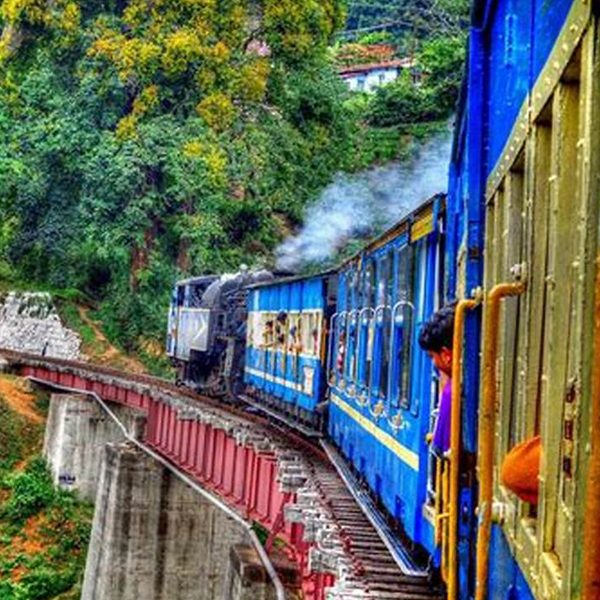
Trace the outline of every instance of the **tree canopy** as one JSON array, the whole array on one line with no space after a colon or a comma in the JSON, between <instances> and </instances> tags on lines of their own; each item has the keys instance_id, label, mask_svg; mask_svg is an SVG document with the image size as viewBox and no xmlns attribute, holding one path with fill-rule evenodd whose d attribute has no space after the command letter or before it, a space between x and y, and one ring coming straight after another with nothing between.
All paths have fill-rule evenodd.
<instances>
[{"instance_id":1,"label":"tree canopy","mask_svg":"<svg viewBox=\"0 0 600 600\"><path fill-rule=\"evenodd\" d=\"M344 19L340 0L263 0L249 3L241 0L53 0L1 0L0 13L0 268L5 275L11 273L53 286L79 288L106 304L106 316L124 341L148 334L151 322L160 336L169 287L176 275L237 268L240 262L261 262L288 226L300 220L303 206L330 178L350 142L347 116L339 99L343 90L326 57L327 44Z\"/></svg>"}]
</instances>

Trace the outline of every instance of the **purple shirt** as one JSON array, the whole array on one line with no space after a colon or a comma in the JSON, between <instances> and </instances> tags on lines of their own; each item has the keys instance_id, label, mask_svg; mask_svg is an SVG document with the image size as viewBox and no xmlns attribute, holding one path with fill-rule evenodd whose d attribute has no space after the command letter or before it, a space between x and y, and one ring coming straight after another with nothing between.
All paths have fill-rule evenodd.
<instances>
[{"instance_id":1,"label":"purple shirt","mask_svg":"<svg viewBox=\"0 0 600 600\"><path fill-rule=\"evenodd\" d=\"M439 405L439 410L434 430L432 443L435 450L440 453L444 453L450 449L451 417L451 379L448 379L443 389Z\"/></svg>"}]
</instances>

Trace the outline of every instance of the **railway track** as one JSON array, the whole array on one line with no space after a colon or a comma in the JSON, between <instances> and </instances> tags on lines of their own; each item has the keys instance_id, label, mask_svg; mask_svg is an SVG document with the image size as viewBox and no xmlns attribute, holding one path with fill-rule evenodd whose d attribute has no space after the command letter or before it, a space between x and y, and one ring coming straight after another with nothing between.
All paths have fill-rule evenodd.
<instances>
[{"instance_id":1,"label":"railway track","mask_svg":"<svg viewBox=\"0 0 600 600\"><path fill-rule=\"evenodd\" d=\"M444 594L430 583L427 570L417 565L394 538L372 505L361 500L356 484L333 448L305 438L258 414L249 412L245 403L239 406L224 404L156 377L126 373L92 364L48 358L0 349L6 369L56 388L97 394L105 400L114 401L147 411L149 424L146 443L183 471L194 474L198 481L219 494L244 516L266 524L274 536L281 536L296 551L306 597L339 599L370 598L377 600L442 600ZM190 440L191 424L205 422L215 431L221 427L235 438L236 447L244 443L277 462L276 486L285 492L280 509L259 510L251 503L260 504L259 500L239 500L218 481L224 474L215 473L215 457L211 458L212 479L199 472L197 466L190 464L190 454L176 432ZM260 496L260 481L254 476L258 482L253 489ZM165 429L155 413L169 424Z\"/></svg>"}]
</instances>

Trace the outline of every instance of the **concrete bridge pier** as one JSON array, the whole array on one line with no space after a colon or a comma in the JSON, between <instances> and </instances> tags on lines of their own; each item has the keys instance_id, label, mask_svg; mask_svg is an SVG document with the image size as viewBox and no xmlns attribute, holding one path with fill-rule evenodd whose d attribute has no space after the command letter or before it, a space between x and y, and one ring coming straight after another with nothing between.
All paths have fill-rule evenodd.
<instances>
[{"instance_id":1,"label":"concrete bridge pier","mask_svg":"<svg viewBox=\"0 0 600 600\"><path fill-rule=\"evenodd\" d=\"M102 407L89 396L73 394L52 394L50 402L44 440L43 452L52 473L55 485L78 492L80 497L91 502L95 501L100 473L104 448L107 443L123 441L124 437L121 430L110 416L106 414ZM144 434L146 419L143 412L113 404L111 408L133 437L140 439Z\"/></svg>"},{"instance_id":2,"label":"concrete bridge pier","mask_svg":"<svg viewBox=\"0 0 600 600\"><path fill-rule=\"evenodd\" d=\"M82 600L275 600L274 588L243 526L196 492L160 463L134 444L125 440L122 431L98 403L88 396L55 394L51 399L44 445L44 451L57 485L78 491L79 495L94 502L95 509L82 592ZM142 412L112 404L110 408L136 439L143 439L145 417ZM293 566L280 561L276 566L283 581L292 581L295 574Z\"/></svg>"},{"instance_id":3,"label":"concrete bridge pier","mask_svg":"<svg viewBox=\"0 0 600 600\"><path fill-rule=\"evenodd\" d=\"M231 545L246 540L246 532L241 526L196 493L143 451L129 443L107 444L101 474L81 600L208 600L225 598L224 589Z\"/></svg>"}]
</instances>

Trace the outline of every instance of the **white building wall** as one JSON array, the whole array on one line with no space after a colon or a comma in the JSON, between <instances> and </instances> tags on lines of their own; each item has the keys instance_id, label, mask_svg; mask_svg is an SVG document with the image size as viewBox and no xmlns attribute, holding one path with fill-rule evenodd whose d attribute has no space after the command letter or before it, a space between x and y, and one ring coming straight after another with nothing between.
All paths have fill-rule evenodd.
<instances>
[{"instance_id":1,"label":"white building wall","mask_svg":"<svg viewBox=\"0 0 600 600\"><path fill-rule=\"evenodd\" d=\"M346 83L351 91L359 91L372 92L376 89L393 81L398 78L399 70L396 66L392 68L387 68L375 69L369 72L353 74L345 77Z\"/></svg>"}]
</instances>

